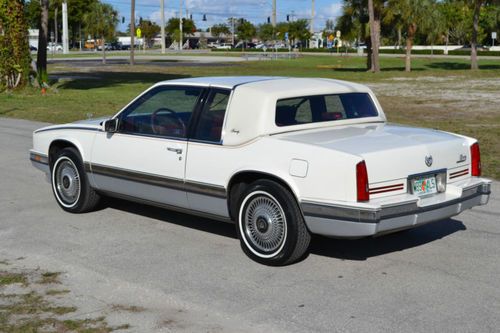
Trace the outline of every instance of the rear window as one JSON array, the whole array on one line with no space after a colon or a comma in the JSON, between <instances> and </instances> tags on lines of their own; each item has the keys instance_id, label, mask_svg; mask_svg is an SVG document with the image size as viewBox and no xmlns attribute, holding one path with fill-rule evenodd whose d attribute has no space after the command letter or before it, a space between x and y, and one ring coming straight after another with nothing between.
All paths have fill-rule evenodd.
<instances>
[{"instance_id":1,"label":"rear window","mask_svg":"<svg viewBox=\"0 0 500 333\"><path fill-rule=\"evenodd\" d=\"M370 97L367 93L346 93L344 94L319 95L290 98L278 100L276 106L275 122L277 126L286 126L340 120L379 116L377 110Z\"/></svg>"}]
</instances>

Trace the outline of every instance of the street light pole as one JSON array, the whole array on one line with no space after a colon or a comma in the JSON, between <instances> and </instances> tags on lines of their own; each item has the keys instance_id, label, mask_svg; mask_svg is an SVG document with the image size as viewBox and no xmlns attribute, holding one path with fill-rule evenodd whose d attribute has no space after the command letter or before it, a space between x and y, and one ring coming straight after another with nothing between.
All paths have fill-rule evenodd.
<instances>
[{"instance_id":1,"label":"street light pole","mask_svg":"<svg viewBox=\"0 0 500 333\"><path fill-rule=\"evenodd\" d=\"M130 52L130 65L134 65L135 61L134 60L134 52L135 42L134 38L135 34L135 0L131 0L131 9L130 28L130 35L131 39Z\"/></svg>"},{"instance_id":2,"label":"street light pole","mask_svg":"<svg viewBox=\"0 0 500 333\"><path fill-rule=\"evenodd\" d=\"M166 52L165 41L165 24L164 5L164 0L160 0L161 8L161 52L164 54Z\"/></svg>"}]
</instances>

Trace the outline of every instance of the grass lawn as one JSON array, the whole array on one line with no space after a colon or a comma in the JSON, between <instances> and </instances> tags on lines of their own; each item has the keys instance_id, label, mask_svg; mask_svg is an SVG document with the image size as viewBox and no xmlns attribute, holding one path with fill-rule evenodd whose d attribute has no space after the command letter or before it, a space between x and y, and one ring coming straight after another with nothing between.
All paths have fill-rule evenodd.
<instances>
[{"instance_id":1,"label":"grass lawn","mask_svg":"<svg viewBox=\"0 0 500 333\"><path fill-rule=\"evenodd\" d=\"M364 59L355 57L324 56L307 56L292 60L254 61L221 65L186 66L181 63L163 67L159 61L147 64L140 61L133 67L126 65L92 65L93 67L72 66L71 63L59 63L49 66L49 73L53 79L53 85L44 97L38 90L30 89L0 95L0 116L13 117L57 123L68 122L93 116L112 115L143 90L158 81L184 77L226 75L268 75L335 78L368 84L376 93L390 121L400 123L441 129L475 137L481 141L484 174L500 180L500 74L500 60L480 60L481 70L473 72L469 70L469 61L458 59L417 58L413 60L413 72L404 73L404 58L381 58L382 73L367 73L364 69Z\"/></svg>"}]
</instances>

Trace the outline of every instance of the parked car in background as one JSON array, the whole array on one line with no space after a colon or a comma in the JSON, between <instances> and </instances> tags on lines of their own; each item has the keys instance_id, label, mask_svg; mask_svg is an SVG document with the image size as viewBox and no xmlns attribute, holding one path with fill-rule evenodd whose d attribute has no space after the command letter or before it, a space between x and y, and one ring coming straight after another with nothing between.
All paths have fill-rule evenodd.
<instances>
[{"instance_id":1,"label":"parked car in background","mask_svg":"<svg viewBox=\"0 0 500 333\"><path fill-rule=\"evenodd\" d=\"M62 209L72 213L83 213L95 209L102 196L114 196L235 223L242 250L252 259L268 265L285 265L301 259L307 251L312 234L335 237L356 238L389 233L448 218L474 206L487 204L492 181L481 177L480 149L476 139L435 130L390 124L374 94L368 87L350 82L318 78L244 77L209 77L163 81L151 87L112 117L44 127L34 132L30 160L48 175L56 201Z\"/></svg>"},{"instance_id":2,"label":"parked car in background","mask_svg":"<svg viewBox=\"0 0 500 333\"><path fill-rule=\"evenodd\" d=\"M112 49L111 43L105 43L104 45L105 51L113 50ZM102 51L103 48L102 45L98 45L97 49L101 51Z\"/></svg>"},{"instance_id":3,"label":"parked car in background","mask_svg":"<svg viewBox=\"0 0 500 333\"><path fill-rule=\"evenodd\" d=\"M471 51L472 49L471 45L470 44L466 44L461 47L461 48L455 50L466 51ZM481 44L478 44L476 47L477 50L480 51L488 51L489 49L489 47Z\"/></svg>"},{"instance_id":4,"label":"parked car in background","mask_svg":"<svg viewBox=\"0 0 500 333\"><path fill-rule=\"evenodd\" d=\"M30 45L29 47L30 51L37 51L38 50L37 47Z\"/></svg>"},{"instance_id":5,"label":"parked car in background","mask_svg":"<svg viewBox=\"0 0 500 333\"><path fill-rule=\"evenodd\" d=\"M54 52L62 52L63 50L63 48L61 44L58 44L51 42L47 44L47 51Z\"/></svg>"},{"instance_id":6,"label":"parked car in background","mask_svg":"<svg viewBox=\"0 0 500 333\"><path fill-rule=\"evenodd\" d=\"M223 44L216 45L215 48L218 49L231 49L232 47L233 46L229 43L221 43Z\"/></svg>"}]
</instances>

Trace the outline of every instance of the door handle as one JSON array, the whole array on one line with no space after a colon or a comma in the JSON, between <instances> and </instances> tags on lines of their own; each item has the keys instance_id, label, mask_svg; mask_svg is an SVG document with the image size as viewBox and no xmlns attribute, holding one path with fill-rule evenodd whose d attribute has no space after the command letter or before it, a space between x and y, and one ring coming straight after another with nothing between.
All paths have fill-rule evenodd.
<instances>
[{"instance_id":1,"label":"door handle","mask_svg":"<svg viewBox=\"0 0 500 333\"><path fill-rule=\"evenodd\" d=\"M167 150L171 152L174 152L178 154L182 154L182 152L183 150L179 148L175 148L167 147Z\"/></svg>"}]
</instances>

